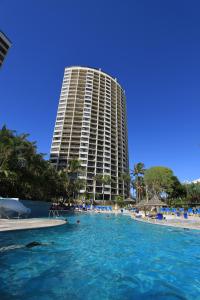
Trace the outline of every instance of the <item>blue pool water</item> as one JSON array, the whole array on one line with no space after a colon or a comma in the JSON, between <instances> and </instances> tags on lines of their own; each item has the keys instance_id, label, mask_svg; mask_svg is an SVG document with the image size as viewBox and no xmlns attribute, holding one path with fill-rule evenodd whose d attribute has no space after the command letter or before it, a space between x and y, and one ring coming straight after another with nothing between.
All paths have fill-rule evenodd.
<instances>
[{"instance_id":1,"label":"blue pool water","mask_svg":"<svg viewBox=\"0 0 200 300\"><path fill-rule=\"evenodd\" d=\"M5 250L0 252L0 299L49 300L65 299L70 300L86 299L90 300L109 299L121 300L132 299L200 299L200 233L196 231L187 231L137 222L126 216L113 216L85 214L68 215L69 224L60 227L5 233L0 234L0 247L17 244L24 245L32 241L41 241L48 244L32 248L21 248L13 250ZM76 224L77 219L81 220L80 224Z\"/></svg>"}]
</instances>

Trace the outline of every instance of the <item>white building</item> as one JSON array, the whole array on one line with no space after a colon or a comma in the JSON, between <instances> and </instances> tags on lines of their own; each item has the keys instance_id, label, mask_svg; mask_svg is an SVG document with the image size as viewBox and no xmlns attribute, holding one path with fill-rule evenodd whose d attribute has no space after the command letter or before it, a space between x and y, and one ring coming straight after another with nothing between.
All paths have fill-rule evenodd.
<instances>
[{"instance_id":1,"label":"white building","mask_svg":"<svg viewBox=\"0 0 200 300\"><path fill-rule=\"evenodd\" d=\"M3 32L0 31L0 67L1 67L9 49L11 47L11 43L10 41Z\"/></svg>"},{"instance_id":2,"label":"white building","mask_svg":"<svg viewBox=\"0 0 200 300\"><path fill-rule=\"evenodd\" d=\"M129 184L120 179L123 173L129 172L128 149L127 122L126 109L126 100L124 91L116 79L98 69L77 66L65 68L61 93L58 108L51 149L50 159L56 168L61 168L66 167L70 159L79 159L84 169L84 173L82 177L87 180L87 189L89 193L98 194L98 199L102 199L103 188L101 183L95 182L94 177L99 174L111 176L112 182L104 188L105 196L105 200L114 199L118 194L128 198L129 192Z\"/></svg>"}]
</instances>

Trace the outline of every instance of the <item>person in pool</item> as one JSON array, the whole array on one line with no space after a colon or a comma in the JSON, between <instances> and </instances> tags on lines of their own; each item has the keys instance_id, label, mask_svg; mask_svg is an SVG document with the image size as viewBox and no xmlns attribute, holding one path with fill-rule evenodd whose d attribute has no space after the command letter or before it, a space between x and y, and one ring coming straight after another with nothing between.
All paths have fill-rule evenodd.
<instances>
[{"instance_id":1,"label":"person in pool","mask_svg":"<svg viewBox=\"0 0 200 300\"><path fill-rule=\"evenodd\" d=\"M80 224L80 220L77 220L77 224Z\"/></svg>"},{"instance_id":2,"label":"person in pool","mask_svg":"<svg viewBox=\"0 0 200 300\"><path fill-rule=\"evenodd\" d=\"M38 246L47 246L51 244L53 244L53 242L49 243L45 243L34 241L32 242L31 242L25 245L11 245L3 247L0 248L0 252L3 252L17 249L24 248L30 248L28 249Z\"/></svg>"}]
</instances>

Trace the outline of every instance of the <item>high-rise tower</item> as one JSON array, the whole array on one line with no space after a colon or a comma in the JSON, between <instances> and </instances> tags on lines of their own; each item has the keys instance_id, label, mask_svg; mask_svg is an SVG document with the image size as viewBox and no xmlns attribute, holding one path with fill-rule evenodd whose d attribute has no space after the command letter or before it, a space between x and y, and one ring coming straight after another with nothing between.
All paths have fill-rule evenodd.
<instances>
[{"instance_id":1,"label":"high-rise tower","mask_svg":"<svg viewBox=\"0 0 200 300\"><path fill-rule=\"evenodd\" d=\"M122 180L123 173L129 173L128 148L127 126L126 107L126 100L124 91L117 81L107 74L100 70L86 67L75 67L65 68L61 93L59 102L50 155L51 162L59 169L67 166L70 159L79 159L84 170L80 177L87 179L87 192L94 194L94 198L102 199L104 194L104 200L114 200L118 194L126 198L129 194L129 184ZM102 183L95 180L98 175L109 175L111 178L111 182L103 187Z\"/></svg>"},{"instance_id":2,"label":"high-rise tower","mask_svg":"<svg viewBox=\"0 0 200 300\"><path fill-rule=\"evenodd\" d=\"M0 31L0 67L1 67L9 49L11 47L11 43L4 33Z\"/></svg>"}]
</instances>

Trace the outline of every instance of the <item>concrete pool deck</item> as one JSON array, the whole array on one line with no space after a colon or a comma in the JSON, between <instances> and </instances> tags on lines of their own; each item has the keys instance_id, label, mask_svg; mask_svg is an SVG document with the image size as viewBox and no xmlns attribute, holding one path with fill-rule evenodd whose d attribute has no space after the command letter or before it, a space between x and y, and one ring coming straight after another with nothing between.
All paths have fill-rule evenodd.
<instances>
[{"instance_id":1,"label":"concrete pool deck","mask_svg":"<svg viewBox=\"0 0 200 300\"><path fill-rule=\"evenodd\" d=\"M138 218L133 215L135 214L130 214L133 219L140 222L148 223L156 225L166 226L180 228L185 229L200 230L200 218L194 217L189 217L188 219L184 219L180 217L168 218L167 218L164 220L159 220L147 218ZM165 217L167 217L166 215Z\"/></svg>"},{"instance_id":2,"label":"concrete pool deck","mask_svg":"<svg viewBox=\"0 0 200 300\"><path fill-rule=\"evenodd\" d=\"M32 229L42 228L51 227L67 224L65 220L57 219L51 219L35 218L29 219L0 219L0 232L9 231L19 230Z\"/></svg>"}]
</instances>

